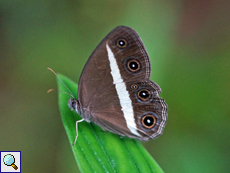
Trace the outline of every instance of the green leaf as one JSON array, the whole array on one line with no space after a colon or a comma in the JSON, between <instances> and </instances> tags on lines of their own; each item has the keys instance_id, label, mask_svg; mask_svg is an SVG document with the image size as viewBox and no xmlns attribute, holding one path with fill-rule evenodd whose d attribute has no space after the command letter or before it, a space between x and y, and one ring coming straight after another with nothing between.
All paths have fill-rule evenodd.
<instances>
[{"instance_id":1,"label":"green leaf","mask_svg":"<svg viewBox=\"0 0 230 173\"><path fill-rule=\"evenodd\" d=\"M107 172L119 172L124 173L130 172L134 173L136 172L145 173L149 172L158 173L164 172L146 150L142 146L139 141L125 137L121 137L115 134L108 132L103 131L99 126L92 123L82 122L78 124L78 138L76 144L72 147L76 134L76 121L82 119L79 115L73 111L70 110L67 104L70 96L59 91L59 104L61 115L62 120L66 131L75 157L78 165L81 172L100 172L98 173ZM60 78L64 83L73 93L76 99L77 97L77 84L76 84L65 76L58 74ZM58 79L58 86L59 90L63 91L68 92L62 83Z\"/></svg>"}]
</instances>

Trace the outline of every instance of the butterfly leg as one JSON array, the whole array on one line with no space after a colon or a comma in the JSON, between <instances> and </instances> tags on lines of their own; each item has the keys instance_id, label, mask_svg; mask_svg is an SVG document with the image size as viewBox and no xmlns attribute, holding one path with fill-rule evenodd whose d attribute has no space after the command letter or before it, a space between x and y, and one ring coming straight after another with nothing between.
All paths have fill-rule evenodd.
<instances>
[{"instance_id":1,"label":"butterfly leg","mask_svg":"<svg viewBox=\"0 0 230 173\"><path fill-rule=\"evenodd\" d=\"M74 146L77 140L78 134L78 123L82 122L83 121L85 120L83 119L76 121L76 135L74 143L71 145Z\"/></svg>"}]
</instances>

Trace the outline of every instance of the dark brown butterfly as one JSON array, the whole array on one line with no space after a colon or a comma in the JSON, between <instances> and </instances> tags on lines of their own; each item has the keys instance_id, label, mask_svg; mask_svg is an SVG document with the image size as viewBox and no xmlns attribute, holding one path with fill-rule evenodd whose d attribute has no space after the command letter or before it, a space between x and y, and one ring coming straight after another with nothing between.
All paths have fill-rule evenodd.
<instances>
[{"instance_id":1,"label":"dark brown butterfly","mask_svg":"<svg viewBox=\"0 0 230 173\"><path fill-rule=\"evenodd\" d=\"M77 112L84 119L79 121L93 122L106 130L122 136L126 136L130 138L146 141L157 137L162 134L164 128L167 120L167 105L163 99L158 97L162 89L154 82L150 80L150 75L151 71L150 66L150 61L146 50L138 34L131 28L123 26L119 26L109 33L101 42L94 51L88 60L82 72L79 83L78 95L78 99L69 100L69 107Z\"/></svg>"}]
</instances>

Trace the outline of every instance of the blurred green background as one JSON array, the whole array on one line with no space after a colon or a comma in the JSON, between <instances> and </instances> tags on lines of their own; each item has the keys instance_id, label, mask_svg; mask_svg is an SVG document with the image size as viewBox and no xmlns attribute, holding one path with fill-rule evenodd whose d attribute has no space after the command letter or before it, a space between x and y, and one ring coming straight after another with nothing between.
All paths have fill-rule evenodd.
<instances>
[{"instance_id":1,"label":"blurred green background","mask_svg":"<svg viewBox=\"0 0 230 173\"><path fill-rule=\"evenodd\" d=\"M163 135L157 139L143 143L146 148L156 160L166 173L189 173L206 172L210 173L229 172L230 168L229 162L230 158L230 108L229 104L230 92L229 86L230 79L230 0L206 0L156 1L124 1L120 0L112 1L85 1L69 0L23 1L1 0L0 5L0 117L0 150L12 151L22 151L22 169L24 173L54 172L58 173L79 171L74 159L67 137L62 124L58 107L56 92L46 93L49 88L57 88L55 76L46 67L50 67L54 70L67 76L77 82L86 61L99 42L114 28L119 25L130 26L138 32L144 43L151 59L152 74L151 79L158 83L163 91L161 95L169 106L169 118Z\"/></svg>"}]
</instances>

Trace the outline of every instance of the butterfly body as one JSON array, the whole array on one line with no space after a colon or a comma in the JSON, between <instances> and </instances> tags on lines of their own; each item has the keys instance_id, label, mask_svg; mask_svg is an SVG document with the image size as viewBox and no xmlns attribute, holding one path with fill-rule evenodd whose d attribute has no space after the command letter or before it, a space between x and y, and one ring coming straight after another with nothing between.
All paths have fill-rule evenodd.
<instances>
[{"instance_id":1,"label":"butterfly body","mask_svg":"<svg viewBox=\"0 0 230 173\"><path fill-rule=\"evenodd\" d=\"M163 99L158 97L162 89L154 82L150 80L150 75L151 71L150 66L150 61L148 55L140 38L134 30L128 27L120 26L111 31L101 42L94 51L88 60L82 72L79 82L78 99L69 100L69 107L81 115L82 118L88 122L92 122L100 126L104 129L122 136L126 136L132 138L144 141L158 137L162 133L167 120L167 105Z\"/></svg>"}]
</instances>

